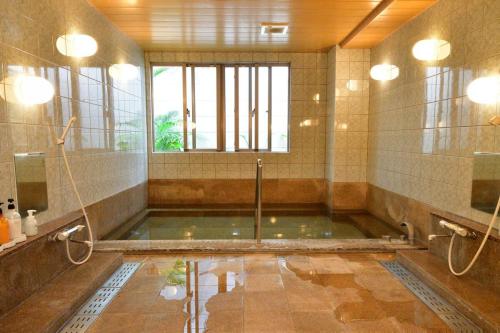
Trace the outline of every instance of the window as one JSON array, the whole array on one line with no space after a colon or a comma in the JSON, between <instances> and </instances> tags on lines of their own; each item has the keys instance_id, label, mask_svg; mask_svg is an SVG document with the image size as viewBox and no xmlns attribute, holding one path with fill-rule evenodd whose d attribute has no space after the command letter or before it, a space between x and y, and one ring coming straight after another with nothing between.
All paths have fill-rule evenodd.
<instances>
[{"instance_id":1,"label":"window","mask_svg":"<svg viewBox=\"0 0 500 333\"><path fill-rule=\"evenodd\" d=\"M247 150L288 152L289 132L289 66L272 64L206 64L202 65L182 64L172 65L152 65L153 136L155 152L202 150L221 151L242 151Z\"/></svg>"}]
</instances>

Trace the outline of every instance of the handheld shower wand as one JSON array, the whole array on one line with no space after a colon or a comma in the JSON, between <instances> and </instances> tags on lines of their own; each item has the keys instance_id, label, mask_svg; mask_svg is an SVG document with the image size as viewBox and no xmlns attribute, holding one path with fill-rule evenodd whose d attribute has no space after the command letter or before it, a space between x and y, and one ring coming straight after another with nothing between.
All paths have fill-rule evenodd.
<instances>
[{"instance_id":1,"label":"handheld shower wand","mask_svg":"<svg viewBox=\"0 0 500 333\"><path fill-rule=\"evenodd\" d=\"M73 125L76 122L77 118L73 116L74 117L71 117L67 125L64 129L62 134L60 138L57 139L57 144L60 145L64 145L66 136L67 136L69 130Z\"/></svg>"},{"instance_id":2,"label":"handheld shower wand","mask_svg":"<svg viewBox=\"0 0 500 333\"><path fill-rule=\"evenodd\" d=\"M481 243L477 251L471 261L467 266L467 267L460 272L455 271L452 264L452 250L454 241L458 231L455 230L450 241L448 252L448 265L451 272L456 276L460 276L466 274L472 267L475 263L483 249L493 229L493 227L497 221L500 210L500 195L498 201L487 230ZM490 124L494 126L500 126L500 116L493 116L489 121Z\"/></svg>"},{"instance_id":3,"label":"handheld shower wand","mask_svg":"<svg viewBox=\"0 0 500 333\"><path fill-rule=\"evenodd\" d=\"M83 214L87 228L88 236L89 240L84 242L89 248L89 250L85 257L80 260L74 260L71 255L69 247L69 241L72 240L68 237L60 238L65 241L66 246L66 250L67 256L70 262L76 265L80 265L88 261L91 256L93 249L93 238L91 226L88 217L86 210L75 183L68 161L66 153L64 147L65 140L68 133L70 129L76 121L76 117L71 117L60 138L58 138L56 143L60 146L63 158L70 181L72 185L73 190L76 196Z\"/></svg>"}]
</instances>

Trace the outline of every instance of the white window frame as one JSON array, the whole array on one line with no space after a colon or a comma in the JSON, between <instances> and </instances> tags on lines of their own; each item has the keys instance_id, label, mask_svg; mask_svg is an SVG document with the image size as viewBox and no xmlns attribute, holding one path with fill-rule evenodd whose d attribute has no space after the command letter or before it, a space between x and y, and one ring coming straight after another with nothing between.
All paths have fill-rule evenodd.
<instances>
[{"instance_id":1,"label":"white window frame","mask_svg":"<svg viewBox=\"0 0 500 333\"><path fill-rule=\"evenodd\" d=\"M183 152L196 151L202 151L233 152L226 150L226 122L225 87L225 68L230 67L234 68L234 111L235 115L234 120L234 152L247 151L268 152L272 152L272 67L288 67L288 96L287 143L286 152L290 152L291 88L291 68L290 63L247 63L243 62L231 63L198 63L174 62L166 63L160 62L150 63L150 75L151 99L154 96L153 71L155 67L172 66L182 67L183 103ZM216 130L217 136L217 149L196 149L196 126L191 130L192 138L192 148L188 148L188 117L191 116L194 120L196 115L195 94L195 67L216 67L217 77L216 81L217 87L217 126ZM249 112L248 116L249 138L249 148L239 149L239 122L240 116L239 93L239 67L247 67L249 70L249 101L251 110L252 98L252 93L254 106L253 110ZM267 112L268 122L268 140L267 149L259 149L259 117L261 113L259 109L259 67L268 67L268 108ZM186 76L188 67L192 67L191 74L191 106L192 110L188 110L187 91L187 81ZM154 127L152 125L152 151L155 153L169 153L171 152L154 151L155 134ZM151 120L154 124L154 101L151 101L151 105L152 113ZM255 79L253 83L251 71L254 67L255 75ZM255 131L253 131L253 123L255 123ZM282 150L276 153L283 153Z\"/></svg>"}]
</instances>

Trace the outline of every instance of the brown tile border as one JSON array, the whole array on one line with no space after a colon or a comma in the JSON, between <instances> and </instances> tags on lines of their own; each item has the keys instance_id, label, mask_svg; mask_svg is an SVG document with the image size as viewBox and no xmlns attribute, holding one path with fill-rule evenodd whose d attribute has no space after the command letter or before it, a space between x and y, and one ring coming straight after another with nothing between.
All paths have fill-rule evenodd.
<instances>
[{"instance_id":1,"label":"brown tile border","mask_svg":"<svg viewBox=\"0 0 500 333\"><path fill-rule=\"evenodd\" d=\"M327 192L325 196L326 200L325 203L329 206L332 211L351 210L366 210L367 204L367 196L368 186L366 182L332 182L326 181L326 190Z\"/></svg>"},{"instance_id":2,"label":"brown tile border","mask_svg":"<svg viewBox=\"0 0 500 333\"><path fill-rule=\"evenodd\" d=\"M123 222L142 209L146 208L146 199L145 194L142 202L137 196L137 191L146 191L146 183L144 183L121 192L96 203L90 205L86 207L87 212L93 228L96 239L100 239L105 232L102 230L110 229L108 232L116 226L114 225ZM28 237L26 241L6 250L0 252L0 258L14 252L18 251L36 241L83 218L82 210L77 210L50 221L39 226L39 233L35 236ZM106 213L111 213L111 218L121 217L118 223L114 222L112 226L101 226L103 221L108 225L109 219ZM131 206L133 213L128 216ZM123 217L116 215L126 213ZM95 229L95 223L99 225ZM139 204L133 205L134 202Z\"/></svg>"},{"instance_id":3,"label":"brown tile border","mask_svg":"<svg viewBox=\"0 0 500 333\"><path fill-rule=\"evenodd\" d=\"M251 179L192 179L166 180L150 179L148 184L149 196L149 204L152 206L177 205L230 204L251 204L254 202L255 190L255 180ZM325 194L325 183L324 179L263 179L263 203L323 203Z\"/></svg>"},{"instance_id":4,"label":"brown tile border","mask_svg":"<svg viewBox=\"0 0 500 333\"><path fill-rule=\"evenodd\" d=\"M431 227L433 216L437 216L455 223L457 223L484 234L487 230L487 226L469 219L431 206L421 202L401 195L378 187L368 183L367 209L371 214L391 224L398 229L403 230L399 225L399 221L395 221L395 215L400 216L406 214L408 220L414 224L416 229L416 236L419 241L427 243L427 237L431 232ZM498 232L493 231L490 238L500 240Z\"/></svg>"}]
</instances>

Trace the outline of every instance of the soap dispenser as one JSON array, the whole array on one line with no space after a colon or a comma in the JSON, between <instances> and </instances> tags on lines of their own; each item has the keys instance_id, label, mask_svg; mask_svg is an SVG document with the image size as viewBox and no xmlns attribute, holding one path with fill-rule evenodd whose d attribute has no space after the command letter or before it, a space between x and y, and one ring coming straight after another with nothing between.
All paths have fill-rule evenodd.
<instances>
[{"instance_id":1,"label":"soap dispenser","mask_svg":"<svg viewBox=\"0 0 500 333\"><path fill-rule=\"evenodd\" d=\"M12 199L8 199L9 204L8 209L6 216L9 222L10 238L17 243L22 242L26 240L26 236L22 232L22 222L20 214L16 211L14 203L14 199L10 198Z\"/></svg>"},{"instance_id":2,"label":"soap dispenser","mask_svg":"<svg viewBox=\"0 0 500 333\"><path fill-rule=\"evenodd\" d=\"M4 203L0 202L0 244L5 244L10 242L10 238L9 225L8 220L3 216L3 212L1 206Z\"/></svg>"},{"instance_id":3,"label":"soap dispenser","mask_svg":"<svg viewBox=\"0 0 500 333\"><path fill-rule=\"evenodd\" d=\"M37 222L35 218L34 213L36 213L36 210L27 210L28 216L25 221L24 224L24 229L26 236L34 236L38 234L38 229Z\"/></svg>"}]
</instances>

